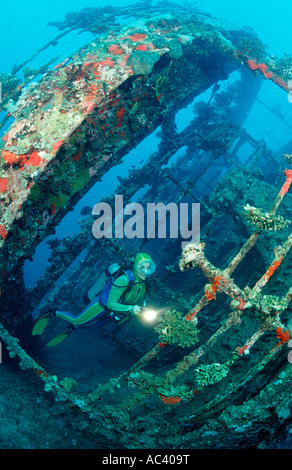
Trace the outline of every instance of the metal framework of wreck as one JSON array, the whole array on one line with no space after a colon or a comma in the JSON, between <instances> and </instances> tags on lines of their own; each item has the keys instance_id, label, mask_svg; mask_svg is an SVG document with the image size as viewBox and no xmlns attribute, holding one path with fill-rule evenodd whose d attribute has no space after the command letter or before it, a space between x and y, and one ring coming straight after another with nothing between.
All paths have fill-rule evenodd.
<instances>
[{"instance_id":1,"label":"metal framework of wreck","mask_svg":"<svg viewBox=\"0 0 292 470\"><path fill-rule=\"evenodd\" d=\"M1 199L1 316L0 337L12 357L17 356L21 368L34 370L71 416L72 426L81 427L100 443L100 436L117 447L124 447L139 432L139 447L222 447L222 435L229 446L271 439L289 423L290 395L291 366L287 360L287 345L290 339L289 303L292 293L289 258L292 241L288 220L291 213L291 197L288 193L292 180L291 155L285 155L285 164L261 141L257 141L241 125L253 103L262 80L269 80L287 92L291 91L284 70L267 56L256 34L216 20L192 8L179 7L166 2L150 7L89 9L67 16L65 22L56 25L62 31L55 40L75 29L91 31L96 35L93 41L52 68L50 63L42 68L42 80L30 84L32 77L4 97L4 105L13 122L3 136L0 183ZM105 332L110 340L139 359L119 376L97 386L85 394L74 392L73 379L59 379L30 354L35 348L29 335L33 310L43 311L58 301L62 308L81 310L85 306L79 292L85 292L92 276L101 274L111 257L128 262L141 249L155 253L155 241L148 239L138 240L94 239L91 230L93 219L91 213L82 219L80 232L64 239L47 241L52 251L50 266L32 289L25 288L22 269L24 261L32 258L39 243L54 233L55 228L81 197L131 150L160 126L161 139L158 148L141 167L131 169L128 177L121 178L116 194L122 194L127 203L143 188L144 193L138 201L197 202L201 203L201 243L187 245L180 258L180 242L160 239L157 276L153 280L151 301L166 311L154 329L148 330L133 320L119 329L109 327ZM197 116L179 133L176 128L175 115L206 90L210 90L209 101L197 107ZM240 74L239 82L232 92L218 94L216 84L235 71ZM208 197L203 197L207 184L203 181L211 168L217 182ZM251 152L243 167L237 151L248 142ZM274 170L272 181L268 181L264 172L267 160ZM224 230L225 222L234 235L220 239L219 230ZM114 206L114 193L103 200ZM242 91L243 85L249 87L249 101ZM69 277L62 282L56 281L70 270ZM118 397L107 403L108 392ZM116 17L130 20L121 26ZM82 253L82 263L73 264ZM153 405L145 405L151 396ZM285 371L278 381L279 370ZM229 105L236 102L236 111Z\"/></svg>"}]
</instances>

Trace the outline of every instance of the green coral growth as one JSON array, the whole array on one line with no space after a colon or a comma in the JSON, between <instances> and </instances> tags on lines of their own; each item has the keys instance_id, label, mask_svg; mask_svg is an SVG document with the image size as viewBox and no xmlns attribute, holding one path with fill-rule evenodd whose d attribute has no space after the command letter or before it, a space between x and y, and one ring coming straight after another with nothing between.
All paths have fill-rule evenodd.
<instances>
[{"instance_id":1,"label":"green coral growth","mask_svg":"<svg viewBox=\"0 0 292 470\"><path fill-rule=\"evenodd\" d=\"M264 44L259 38L255 37L241 37L238 46L238 51L239 49L242 53L247 54L252 57L258 61L262 61L265 59L266 55L266 50L268 47L268 45Z\"/></svg>"},{"instance_id":2,"label":"green coral growth","mask_svg":"<svg viewBox=\"0 0 292 470\"><path fill-rule=\"evenodd\" d=\"M156 82L155 87L155 93L157 98L161 92L161 88L164 82L168 81L169 79L167 77L163 76L159 76L159 77Z\"/></svg>"},{"instance_id":3,"label":"green coral growth","mask_svg":"<svg viewBox=\"0 0 292 470\"><path fill-rule=\"evenodd\" d=\"M289 165L292 165L292 154L285 154L283 155L286 161Z\"/></svg>"},{"instance_id":4,"label":"green coral growth","mask_svg":"<svg viewBox=\"0 0 292 470\"><path fill-rule=\"evenodd\" d=\"M87 169L83 169L79 171L79 176L77 176L71 184L71 186L73 194L74 194L84 188L86 184L90 181L90 177L89 170Z\"/></svg>"},{"instance_id":5,"label":"green coral growth","mask_svg":"<svg viewBox=\"0 0 292 470\"><path fill-rule=\"evenodd\" d=\"M35 69L31 66L27 66L22 69L23 75L25 80L28 80L34 78L37 74L38 73L36 69Z\"/></svg>"},{"instance_id":6,"label":"green coral growth","mask_svg":"<svg viewBox=\"0 0 292 470\"><path fill-rule=\"evenodd\" d=\"M292 77L292 56L286 53L284 53L282 57L278 57L274 55L271 55L268 59L267 64L269 68L270 69L274 72L281 76L284 80L289 81Z\"/></svg>"},{"instance_id":7,"label":"green coral growth","mask_svg":"<svg viewBox=\"0 0 292 470\"><path fill-rule=\"evenodd\" d=\"M32 187L28 196L28 199L35 201L33 202L38 202L38 199L39 201L41 195L41 191L40 186L39 186L35 184Z\"/></svg>"},{"instance_id":8,"label":"green coral growth","mask_svg":"<svg viewBox=\"0 0 292 470\"><path fill-rule=\"evenodd\" d=\"M99 400L104 392L108 390L110 393L114 393L115 389L116 388L120 388L120 383L118 379L114 378L111 378L108 383L104 384L99 384L97 388L90 393L88 395L85 401L86 404L91 404Z\"/></svg>"},{"instance_id":9,"label":"green coral growth","mask_svg":"<svg viewBox=\"0 0 292 470\"><path fill-rule=\"evenodd\" d=\"M251 224L255 226L258 231L268 230L269 231L275 231L280 230L289 225L292 221L284 219L282 216L269 212L263 213L261 209L251 206L248 204L243 207L244 210L243 215L246 220Z\"/></svg>"},{"instance_id":10,"label":"green coral growth","mask_svg":"<svg viewBox=\"0 0 292 470\"><path fill-rule=\"evenodd\" d=\"M61 193L57 194L59 195L52 196L51 200L54 204L56 208L60 208L64 207L69 199L69 196L67 196Z\"/></svg>"},{"instance_id":11,"label":"green coral growth","mask_svg":"<svg viewBox=\"0 0 292 470\"><path fill-rule=\"evenodd\" d=\"M8 74L4 73L0 73L0 82L2 85L2 100L0 103L0 108L1 110L6 108L10 101L11 100L17 101L17 100L21 93L21 89L22 88L18 89L21 83L20 79L14 76L13 74L9 73Z\"/></svg>"},{"instance_id":12,"label":"green coral growth","mask_svg":"<svg viewBox=\"0 0 292 470\"><path fill-rule=\"evenodd\" d=\"M251 307L254 308L259 315L262 320L271 315L275 315L276 313L284 311L287 307L289 303L285 296L281 298L277 296L273 295L265 295L257 294L254 298L250 300Z\"/></svg>"},{"instance_id":13,"label":"green coral growth","mask_svg":"<svg viewBox=\"0 0 292 470\"><path fill-rule=\"evenodd\" d=\"M57 381L57 377L55 374L54 376L50 376L50 377L47 382L44 388L44 391L49 392L54 390L55 388L55 386L54 386Z\"/></svg>"},{"instance_id":14,"label":"green coral growth","mask_svg":"<svg viewBox=\"0 0 292 470\"><path fill-rule=\"evenodd\" d=\"M74 378L69 378L65 377L61 382L60 380L60 384L64 389L66 393L70 393L72 389L73 386L78 384Z\"/></svg>"},{"instance_id":15,"label":"green coral growth","mask_svg":"<svg viewBox=\"0 0 292 470\"><path fill-rule=\"evenodd\" d=\"M189 321L179 312L175 310L168 310L160 319L158 324L155 328L155 332L159 335L160 340L165 343L176 344L182 347L189 347L197 343L198 339L198 331L196 327L196 323Z\"/></svg>"},{"instance_id":16,"label":"green coral growth","mask_svg":"<svg viewBox=\"0 0 292 470\"><path fill-rule=\"evenodd\" d=\"M227 376L229 368L224 364L217 363L213 363L208 365L202 365L197 368L195 372L196 376L196 381L200 386L204 386L211 385L220 381Z\"/></svg>"}]
</instances>

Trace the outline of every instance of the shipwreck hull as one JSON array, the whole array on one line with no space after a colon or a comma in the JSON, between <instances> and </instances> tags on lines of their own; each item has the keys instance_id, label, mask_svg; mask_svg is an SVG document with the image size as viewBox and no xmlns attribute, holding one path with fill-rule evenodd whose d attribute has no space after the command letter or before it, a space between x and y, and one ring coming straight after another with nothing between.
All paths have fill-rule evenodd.
<instances>
[{"instance_id":1,"label":"shipwreck hull","mask_svg":"<svg viewBox=\"0 0 292 470\"><path fill-rule=\"evenodd\" d=\"M175 14L171 17L146 19L139 22L139 29L135 24L124 27L119 34L113 33L98 38L73 55L73 59L57 65L53 71L47 73L39 83L35 83L24 90L12 115L15 120L3 138L1 186L1 230L0 234L2 281L26 258L30 258L37 244L51 232L53 228L81 195L140 141L153 131L169 116L219 80L225 79L231 71L239 67L237 48L225 36L232 36L228 30L222 32L208 24L204 32L204 18L191 22L190 18Z\"/></svg>"},{"instance_id":2,"label":"shipwreck hull","mask_svg":"<svg viewBox=\"0 0 292 470\"><path fill-rule=\"evenodd\" d=\"M291 219L291 195L287 194L292 180L290 169L284 173L280 159L245 131L242 125L256 98L262 79L270 80L287 92L289 88L285 80L257 58L243 44L258 44L258 39L249 30L236 28L192 10L161 7L159 15L140 11L136 21L123 26L111 26L87 45L46 72L40 81L24 88L17 102L10 109L14 121L3 137L1 152L1 221L0 225L1 311L0 337L11 357L19 357L21 369L32 369L45 383L45 390L53 392L57 404L51 404L56 416L66 413L76 434L87 438L93 447L127 448L139 436L138 448L201 448L246 446L267 443L289 425L291 371L286 360L291 282L285 273L291 271L290 249L292 242L288 227L271 235L260 228L252 230L242 216L242 206L252 203L274 214L281 202L282 214ZM118 350L124 367L127 363L121 354L130 355L134 362L117 377L114 364L103 364L103 380L91 375L91 364L87 364L82 393L72 391L71 371L68 363L79 378L80 364L74 354L80 347L77 338L56 353L44 354L42 340L37 342L30 335L33 317L53 306L78 312L85 307L84 296L93 279L102 274L110 259L131 263L136 251L149 251L155 259L157 270L150 292L152 303L162 309L177 309L191 322L199 319L199 346L169 344L150 329L132 320L120 329L110 326L101 332L110 341L105 349L89 340L89 357ZM190 261L180 260L184 273L179 271L180 241L168 240L95 240L92 233L93 216L89 214L83 219L80 233L47 242L52 250L49 266L33 288L25 288L22 269L25 260L32 260L37 246L55 232L55 228L83 195L127 154L160 126L161 139L157 149L140 168L134 168L121 180L116 194L123 194L125 204L142 189L146 191L139 200L144 205L149 201L199 202L201 206L201 246L193 249ZM179 133L174 120L178 112L209 89L209 102L198 108L197 116ZM217 82L226 80L236 70L242 79L234 94L237 109L232 111L223 92L216 102ZM237 151L247 143L251 151L244 167ZM271 289L267 298L260 293L272 276ZM201 384L197 379L202 361L205 367ZM114 194L103 199L114 207ZM183 153L173 163L172 158L183 149ZM82 262L74 266L74 261L82 255ZM108 392L117 392L113 399L108 397ZM209 365L215 376L207 375ZM65 358L65 365L60 364L60 355Z\"/></svg>"}]
</instances>

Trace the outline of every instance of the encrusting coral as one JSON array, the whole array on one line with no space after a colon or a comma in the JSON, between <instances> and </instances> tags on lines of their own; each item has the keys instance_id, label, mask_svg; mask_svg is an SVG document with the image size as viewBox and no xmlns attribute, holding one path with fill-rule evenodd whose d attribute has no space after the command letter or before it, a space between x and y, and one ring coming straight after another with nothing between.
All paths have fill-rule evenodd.
<instances>
[{"instance_id":1,"label":"encrusting coral","mask_svg":"<svg viewBox=\"0 0 292 470\"><path fill-rule=\"evenodd\" d=\"M189 347L198 342L198 331L196 327L196 322L188 321L182 314L175 310L168 310L160 319L158 324L155 328L155 330L162 342L172 344L176 344L182 347Z\"/></svg>"},{"instance_id":2,"label":"encrusting coral","mask_svg":"<svg viewBox=\"0 0 292 470\"><path fill-rule=\"evenodd\" d=\"M251 295L248 303L247 301L246 307L255 309L256 313L261 317L259 318L265 319L267 316L274 315L286 309L289 303L286 297L281 298L275 295L262 295L260 292L253 297L253 299Z\"/></svg>"},{"instance_id":3,"label":"encrusting coral","mask_svg":"<svg viewBox=\"0 0 292 470\"><path fill-rule=\"evenodd\" d=\"M285 159L288 164L292 165L292 154L285 154L283 155Z\"/></svg>"},{"instance_id":4,"label":"encrusting coral","mask_svg":"<svg viewBox=\"0 0 292 470\"><path fill-rule=\"evenodd\" d=\"M195 372L196 374L196 381L200 386L204 386L211 385L222 380L223 378L227 376L229 368L225 364L215 363L211 363L213 364L202 365L197 368Z\"/></svg>"},{"instance_id":5,"label":"encrusting coral","mask_svg":"<svg viewBox=\"0 0 292 470\"><path fill-rule=\"evenodd\" d=\"M275 213L267 212L263 213L261 209L246 204L243 208L244 210L243 215L248 222L256 227L257 230L262 231L264 230L273 231L281 230L290 224L292 222L289 220L285 220L282 216L273 214Z\"/></svg>"}]
</instances>

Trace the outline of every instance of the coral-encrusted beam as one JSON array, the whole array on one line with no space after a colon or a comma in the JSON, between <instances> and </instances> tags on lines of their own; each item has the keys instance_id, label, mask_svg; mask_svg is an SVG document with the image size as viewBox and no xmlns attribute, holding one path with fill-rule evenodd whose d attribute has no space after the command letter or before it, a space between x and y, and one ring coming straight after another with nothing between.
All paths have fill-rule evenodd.
<instances>
[{"instance_id":1,"label":"coral-encrusted beam","mask_svg":"<svg viewBox=\"0 0 292 470\"><path fill-rule=\"evenodd\" d=\"M274 250L275 257L273 261L263 276L257 282L252 290L254 293L258 293L263 289L270 279L276 270L281 264L285 257L289 251L292 245L292 234L290 234L283 246L277 247Z\"/></svg>"},{"instance_id":2,"label":"coral-encrusted beam","mask_svg":"<svg viewBox=\"0 0 292 470\"><path fill-rule=\"evenodd\" d=\"M204 244L202 243L188 244L183 251L183 257L180 263L180 269L183 270L195 266L200 268L211 282L212 283L205 286L205 294L196 305L196 306L187 313L187 320L193 320L200 309L209 302L215 299L217 292L224 292L234 300L238 300L238 309L243 309L247 299L245 294L233 281L225 272L213 266L206 258L204 254Z\"/></svg>"},{"instance_id":3,"label":"coral-encrusted beam","mask_svg":"<svg viewBox=\"0 0 292 470\"><path fill-rule=\"evenodd\" d=\"M289 190L291 185L292 179L292 170L286 169L284 172L284 174L286 178L286 180L281 189L271 208L271 212L275 212L279 206L282 200L285 195Z\"/></svg>"},{"instance_id":4,"label":"coral-encrusted beam","mask_svg":"<svg viewBox=\"0 0 292 470\"><path fill-rule=\"evenodd\" d=\"M255 72L259 72L267 79L271 80L277 85L281 88L288 92L291 90L291 89L287 82L279 75L272 70L268 68L267 64L263 63L259 63L255 60L246 54L242 54L248 59L247 61L247 65L250 69L251 70Z\"/></svg>"}]
</instances>

